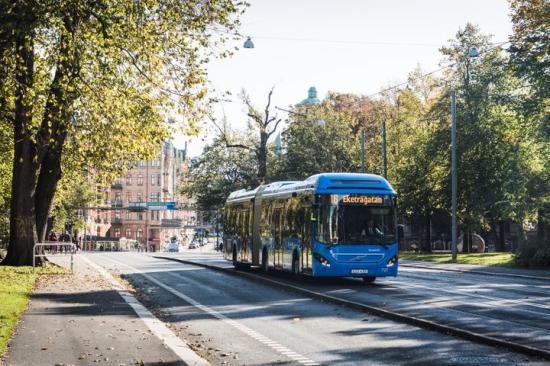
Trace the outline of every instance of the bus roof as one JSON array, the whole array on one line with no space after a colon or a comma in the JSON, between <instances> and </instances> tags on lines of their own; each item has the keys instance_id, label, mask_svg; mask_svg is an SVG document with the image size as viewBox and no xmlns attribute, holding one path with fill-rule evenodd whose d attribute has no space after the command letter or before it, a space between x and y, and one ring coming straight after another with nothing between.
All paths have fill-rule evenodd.
<instances>
[{"instance_id":1,"label":"bus roof","mask_svg":"<svg viewBox=\"0 0 550 366\"><path fill-rule=\"evenodd\" d=\"M322 173L310 177L302 181L289 181L275 182L247 191L243 189L238 191L232 192L228 197L227 202L236 202L243 201L254 198L258 195L262 197L286 195L302 191L311 191L318 194L332 194L345 193L368 194L387 194L396 195L395 191L386 179L378 175L373 174L351 173Z\"/></svg>"}]
</instances>

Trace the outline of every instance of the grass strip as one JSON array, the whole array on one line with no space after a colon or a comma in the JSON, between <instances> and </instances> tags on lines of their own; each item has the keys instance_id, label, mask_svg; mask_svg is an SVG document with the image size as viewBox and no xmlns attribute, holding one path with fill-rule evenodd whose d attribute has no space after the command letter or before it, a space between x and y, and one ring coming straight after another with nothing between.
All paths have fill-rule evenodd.
<instances>
[{"instance_id":1,"label":"grass strip","mask_svg":"<svg viewBox=\"0 0 550 366\"><path fill-rule=\"evenodd\" d=\"M33 274L32 267L24 267L0 266L0 359L4 355L8 343L17 324L19 318L26 308L31 292L38 278L43 275L51 275L64 274L68 273L65 269L49 264L43 267L38 267Z\"/></svg>"},{"instance_id":2,"label":"grass strip","mask_svg":"<svg viewBox=\"0 0 550 366\"><path fill-rule=\"evenodd\" d=\"M458 253L457 258L457 263L474 265L489 266L515 267L514 257L515 253L502 253ZM441 263L451 263L451 253L424 253L400 252L399 257L400 259L411 260L425 261Z\"/></svg>"}]
</instances>

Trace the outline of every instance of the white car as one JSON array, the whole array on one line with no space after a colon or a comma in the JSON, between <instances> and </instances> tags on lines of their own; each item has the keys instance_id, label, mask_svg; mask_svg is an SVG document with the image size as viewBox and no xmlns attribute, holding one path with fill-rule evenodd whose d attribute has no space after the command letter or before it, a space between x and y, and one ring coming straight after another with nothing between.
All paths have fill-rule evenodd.
<instances>
[{"instance_id":1,"label":"white car","mask_svg":"<svg viewBox=\"0 0 550 366\"><path fill-rule=\"evenodd\" d=\"M179 252L179 243L177 242L170 242L168 246L168 252Z\"/></svg>"}]
</instances>

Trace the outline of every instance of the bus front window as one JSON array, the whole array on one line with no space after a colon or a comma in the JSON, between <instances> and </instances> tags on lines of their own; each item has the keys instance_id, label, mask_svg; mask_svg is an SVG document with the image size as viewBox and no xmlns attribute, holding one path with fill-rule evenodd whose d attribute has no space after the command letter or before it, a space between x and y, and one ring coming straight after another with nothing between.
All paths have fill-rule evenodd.
<instances>
[{"instance_id":1,"label":"bus front window","mask_svg":"<svg viewBox=\"0 0 550 366\"><path fill-rule=\"evenodd\" d=\"M321 205L318 220L317 240L327 244L392 244L396 242L396 219L394 207L373 207L362 205L349 205L338 204L334 205Z\"/></svg>"}]
</instances>

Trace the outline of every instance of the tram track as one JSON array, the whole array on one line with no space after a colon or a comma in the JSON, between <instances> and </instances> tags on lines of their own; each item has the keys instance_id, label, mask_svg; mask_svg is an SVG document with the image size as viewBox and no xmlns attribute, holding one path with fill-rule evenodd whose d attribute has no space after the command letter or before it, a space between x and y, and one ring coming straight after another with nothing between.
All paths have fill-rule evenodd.
<instances>
[{"instance_id":1,"label":"tram track","mask_svg":"<svg viewBox=\"0 0 550 366\"><path fill-rule=\"evenodd\" d=\"M177 258L160 256L153 256L154 258L173 261L205 268L233 275L247 278L257 282L266 283L282 289L305 295L317 299L357 310L421 328L434 331L490 346L503 348L524 354L539 357L550 361L550 350L496 337L491 335L482 334L474 331L415 316L414 316L368 304L331 295L302 287L296 284L250 272L237 271L232 268L218 266L205 263ZM438 271L439 269L427 268Z\"/></svg>"}]
</instances>

